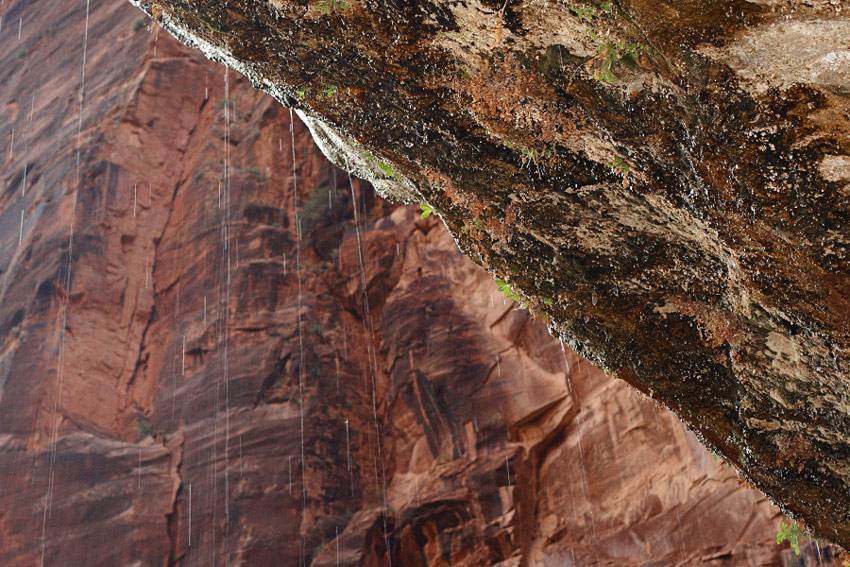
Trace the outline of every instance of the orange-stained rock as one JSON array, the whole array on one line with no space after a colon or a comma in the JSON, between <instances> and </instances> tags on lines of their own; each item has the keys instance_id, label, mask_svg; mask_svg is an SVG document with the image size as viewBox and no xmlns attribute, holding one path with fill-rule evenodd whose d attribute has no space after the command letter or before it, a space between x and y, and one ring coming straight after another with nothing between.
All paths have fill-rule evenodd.
<instances>
[{"instance_id":1,"label":"orange-stained rock","mask_svg":"<svg viewBox=\"0 0 850 567\"><path fill-rule=\"evenodd\" d=\"M382 203L369 187L327 164L299 121L294 124L300 246L297 238L289 112L243 80L147 28L139 13L121 3L92 3L78 183L76 179L76 132L84 12L82 4L17 3L4 5L0 67L5 77L0 97L4 192L0 197L0 549L0 565L55 566L338 565L429 567L475 565L780 565L780 549L772 542L780 515L756 493L744 487L670 416L552 340L542 323L500 295L489 276L465 258L436 218L420 219L418 210ZM74 224L69 287L66 257ZM25 195L21 193L24 159L28 163ZM20 41L13 23L24 14Z\"/></svg>"}]
</instances>

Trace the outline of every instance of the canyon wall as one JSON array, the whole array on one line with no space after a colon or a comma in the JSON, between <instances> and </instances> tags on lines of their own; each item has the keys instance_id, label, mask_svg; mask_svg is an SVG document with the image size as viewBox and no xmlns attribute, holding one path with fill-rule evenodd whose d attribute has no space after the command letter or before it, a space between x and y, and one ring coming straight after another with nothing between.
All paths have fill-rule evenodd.
<instances>
[{"instance_id":1,"label":"canyon wall","mask_svg":"<svg viewBox=\"0 0 850 567\"><path fill-rule=\"evenodd\" d=\"M91 2L84 87L80 94L86 4L23 1L0 7L0 93L3 190L0 201L0 557L3 566L386 566L778 565L795 557L774 544L780 512L708 452L672 415L591 365L549 335L543 322L501 294L490 276L464 256L437 216L422 219L418 208L390 204L323 158L303 123L241 76L180 45L126 3Z\"/></svg>"},{"instance_id":2,"label":"canyon wall","mask_svg":"<svg viewBox=\"0 0 850 567\"><path fill-rule=\"evenodd\" d=\"M258 86L301 113L327 156L370 180L381 194L409 203L424 202L436 210L465 253L502 280L548 322L550 329L589 359L674 410L696 434L791 515L805 520L816 533L850 547L846 498L850 492L848 355L850 351L850 280L848 276L850 157L850 20L843 0L526 0L243 0L131 0L183 41L243 72Z\"/></svg>"}]
</instances>

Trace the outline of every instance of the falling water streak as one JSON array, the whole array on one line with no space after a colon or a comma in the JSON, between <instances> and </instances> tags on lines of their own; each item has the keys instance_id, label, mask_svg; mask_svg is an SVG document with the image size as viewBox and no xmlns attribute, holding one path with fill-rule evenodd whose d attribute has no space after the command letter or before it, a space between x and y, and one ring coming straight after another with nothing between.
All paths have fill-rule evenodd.
<instances>
[{"instance_id":1,"label":"falling water streak","mask_svg":"<svg viewBox=\"0 0 850 567\"><path fill-rule=\"evenodd\" d=\"M174 361L172 372L172 381L173 385L172 396L172 404L171 419L173 423L175 413L176 403L176 361Z\"/></svg>"},{"instance_id":2,"label":"falling water streak","mask_svg":"<svg viewBox=\"0 0 850 567\"><path fill-rule=\"evenodd\" d=\"M509 460L508 456L505 457L506 461L506 465L507 475L508 486L510 489L511 485L511 481L509 464Z\"/></svg>"},{"instance_id":3,"label":"falling water streak","mask_svg":"<svg viewBox=\"0 0 850 567\"><path fill-rule=\"evenodd\" d=\"M572 387L570 377L570 369L569 364L565 350L563 342L559 340L559 342L562 352L563 358L565 365L565 372L568 388L568 393L572 394Z\"/></svg>"},{"instance_id":4,"label":"falling water streak","mask_svg":"<svg viewBox=\"0 0 850 567\"><path fill-rule=\"evenodd\" d=\"M229 79L229 67L225 65L225 159L224 166L226 214L225 227L225 248L227 252L226 258L227 266L224 303L222 312L224 332L224 374L225 396L225 452L224 456L225 466L225 562L227 567L230 565L229 540L229 495L229 400L229 315L231 272L231 246L228 245L231 232L231 182L229 173L230 169L230 125L229 104L230 100Z\"/></svg>"},{"instance_id":5,"label":"falling water streak","mask_svg":"<svg viewBox=\"0 0 850 567\"><path fill-rule=\"evenodd\" d=\"M19 41L21 39L22 25L22 18L20 18L19 23L18 37Z\"/></svg>"},{"instance_id":6,"label":"falling water streak","mask_svg":"<svg viewBox=\"0 0 850 567\"><path fill-rule=\"evenodd\" d=\"M349 421L347 418L345 421L346 434L347 456L347 465L349 473L350 478L350 482L351 494L353 498L355 494L354 488L353 473L351 465L350 445L349 428Z\"/></svg>"},{"instance_id":7,"label":"falling water streak","mask_svg":"<svg viewBox=\"0 0 850 567\"><path fill-rule=\"evenodd\" d=\"M44 567L47 538L46 539L47 520L52 509L54 472L58 435L58 409L62 391L62 380L64 365L64 341L71 281L70 276L74 229L78 192L78 182L80 174L80 165L81 131L85 86L85 74L90 7L90 0L86 0L84 39L79 99L76 158L76 166L74 182L74 194L69 234L69 243L65 274L65 291L60 322L60 343L58 357L57 382L57 392L54 404L53 419L52 448L49 469L49 477L45 500L45 507L43 515L41 539L42 545L40 565Z\"/></svg>"},{"instance_id":8,"label":"falling water streak","mask_svg":"<svg viewBox=\"0 0 850 567\"><path fill-rule=\"evenodd\" d=\"M14 137L15 129L13 128L12 130L10 144L9 156L9 160L13 159L12 158L14 145Z\"/></svg>"},{"instance_id":9,"label":"falling water streak","mask_svg":"<svg viewBox=\"0 0 850 567\"><path fill-rule=\"evenodd\" d=\"M387 534L387 516L386 485L384 457L382 452L380 431L377 418L376 381L375 377L377 366L376 352L373 346L375 341L374 332L374 327L369 307L365 265L362 252L362 241L358 216L357 198L354 189L349 166L346 158L346 169L348 174L349 186L352 198L355 232L358 250L358 257L361 275L361 281L363 288L364 311L365 315L364 322L368 321L368 332L367 353L369 361L369 371L371 380L372 392L373 418L375 427L377 456L380 460L383 479L383 487L377 477L377 458L375 463L376 473L376 487L384 496L382 516L384 527L384 534ZM389 546L387 541L387 549L389 564L392 567L392 558L389 551Z\"/></svg>"},{"instance_id":10,"label":"falling water streak","mask_svg":"<svg viewBox=\"0 0 850 567\"><path fill-rule=\"evenodd\" d=\"M33 94L31 101L31 107L28 119L26 124L24 137L25 141L24 161L21 191L21 196L25 195L28 167L28 143L30 126L32 121L34 106L34 99L35 95Z\"/></svg>"},{"instance_id":11,"label":"falling water streak","mask_svg":"<svg viewBox=\"0 0 850 567\"><path fill-rule=\"evenodd\" d=\"M347 468L350 472L351 470L350 443L349 428L349 421L347 418L345 421L346 438L347 448Z\"/></svg>"},{"instance_id":12,"label":"falling water streak","mask_svg":"<svg viewBox=\"0 0 850 567\"><path fill-rule=\"evenodd\" d=\"M822 566L822 558L821 551L820 549L818 540L815 540L816 548L818 555L818 561L819 567Z\"/></svg>"},{"instance_id":13,"label":"falling water streak","mask_svg":"<svg viewBox=\"0 0 850 567\"><path fill-rule=\"evenodd\" d=\"M296 235L296 273L298 292L297 315L297 322L299 341L299 403L301 446L302 507L302 520L306 513L306 493L307 489L305 471L305 448L303 386L304 366L303 339L301 315L302 305L302 286L300 264L301 242L301 231L299 214L298 199L297 176L294 128L294 118L292 109L290 107L290 122L289 126L292 148L293 199ZM302 534L302 544L306 546L306 529Z\"/></svg>"},{"instance_id":14,"label":"falling water streak","mask_svg":"<svg viewBox=\"0 0 850 567\"><path fill-rule=\"evenodd\" d=\"M21 213L20 227L19 236L19 246L21 245L22 241L22 236L24 217L24 210L22 210Z\"/></svg>"},{"instance_id":15,"label":"falling water streak","mask_svg":"<svg viewBox=\"0 0 850 567\"><path fill-rule=\"evenodd\" d=\"M583 449L581 441L582 435L581 418L582 416L581 405L577 398L575 402L577 410L576 415L576 420L578 436L578 445L580 456L580 462L582 470L583 490L583 495L589 506L589 511L591 530L592 543L596 557L597 566L600 564L596 541L595 524L593 516L592 504L587 493L587 480L585 460L583 454ZM567 370L567 378L570 391L572 390L568 368ZM580 361L577 369L580 371Z\"/></svg>"},{"instance_id":16,"label":"falling water streak","mask_svg":"<svg viewBox=\"0 0 850 567\"><path fill-rule=\"evenodd\" d=\"M190 482L189 486L188 503L188 547L192 548L191 547L192 531L192 485Z\"/></svg>"},{"instance_id":17,"label":"falling water streak","mask_svg":"<svg viewBox=\"0 0 850 567\"><path fill-rule=\"evenodd\" d=\"M681 545L681 552L682 564L685 565L687 561L685 554L685 542L682 527L682 523L680 515L677 506L675 509L677 517L677 525L680 537Z\"/></svg>"}]
</instances>

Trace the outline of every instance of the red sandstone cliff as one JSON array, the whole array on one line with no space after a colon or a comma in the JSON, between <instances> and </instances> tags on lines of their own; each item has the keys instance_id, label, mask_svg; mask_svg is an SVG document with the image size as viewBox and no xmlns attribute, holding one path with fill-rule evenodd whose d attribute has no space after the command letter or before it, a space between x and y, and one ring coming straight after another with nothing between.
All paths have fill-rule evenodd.
<instances>
[{"instance_id":1,"label":"red sandstone cliff","mask_svg":"<svg viewBox=\"0 0 850 567\"><path fill-rule=\"evenodd\" d=\"M379 201L370 188L328 164L300 122L293 124L301 241L298 245L289 112L236 75L147 28L148 21L125 3L92 2L77 180L76 154L84 11L82 3L17 2L0 7L0 94L3 191L0 200L0 560L3 566L268 565L458 566L463 565L778 565L781 551L773 542L779 513L711 456L670 416L562 347L525 311L503 298L485 272L466 259L437 219Z\"/></svg>"}]
</instances>

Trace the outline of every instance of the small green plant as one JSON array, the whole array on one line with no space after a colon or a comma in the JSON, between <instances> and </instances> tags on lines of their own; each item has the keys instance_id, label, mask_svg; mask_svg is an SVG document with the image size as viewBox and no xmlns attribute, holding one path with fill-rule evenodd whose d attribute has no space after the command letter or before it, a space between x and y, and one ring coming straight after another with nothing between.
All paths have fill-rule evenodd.
<instances>
[{"instance_id":1,"label":"small green plant","mask_svg":"<svg viewBox=\"0 0 850 567\"><path fill-rule=\"evenodd\" d=\"M552 306L553 302L554 301L550 298L544 298L543 301L547 306Z\"/></svg>"},{"instance_id":2,"label":"small green plant","mask_svg":"<svg viewBox=\"0 0 850 567\"><path fill-rule=\"evenodd\" d=\"M151 423L146 417L143 416L138 418L137 427L138 431L144 435L149 435L153 433L153 429Z\"/></svg>"},{"instance_id":3,"label":"small green plant","mask_svg":"<svg viewBox=\"0 0 850 567\"><path fill-rule=\"evenodd\" d=\"M425 203L420 203L420 209L422 210L421 219L426 219L434 213L435 211L433 207Z\"/></svg>"},{"instance_id":4,"label":"small green plant","mask_svg":"<svg viewBox=\"0 0 850 567\"><path fill-rule=\"evenodd\" d=\"M133 32L138 32L143 26L144 28L144 18L140 17L139 17L134 20L132 28Z\"/></svg>"},{"instance_id":5,"label":"small green plant","mask_svg":"<svg viewBox=\"0 0 850 567\"><path fill-rule=\"evenodd\" d=\"M473 221L473 225L477 228L482 228L482 224L480 220L476 219L474 220ZM471 228L470 225L465 225L461 227L461 231L465 232L469 230Z\"/></svg>"},{"instance_id":6,"label":"small green plant","mask_svg":"<svg viewBox=\"0 0 850 567\"><path fill-rule=\"evenodd\" d=\"M780 544L787 540L794 551L796 555L800 555L799 538L805 536L803 531L796 522L790 521L786 524L785 521L781 521L779 529L776 536L776 543Z\"/></svg>"},{"instance_id":7,"label":"small green plant","mask_svg":"<svg viewBox=\"0 0 850 567\"><path fill-rule=\"evenodd\" d=\"M10 331L10 332L14 337L18 337L20 334L21 330L20 326L16 325L17 326L12 327Z\"/></svg>"},{"instance_id":8,"label":"small green plant","mask_svg":"<svg viewBox=\"0 0 850 567\"><path fill-rule=\"evenodd\" d=\"M392 167L386 163L380 162L377 165L382 172L389 177L395 177L394 171Z\"/></svg>"},{"instance_id":9,"label":"small green plant","mask_svg":"<svg viewBox=\"0 0 850 567\"><path fill-rule=\"evenodd\" d=\"M500 292L502 292L505 297L514 301L520 304L523 309L528 307L528 302L524 301L512 288L511 284L499 279L495 279L495 283L496 283Z\"/></svg>"},{"instance_id":10,"label":"small green plant","mask_svg":"<svg viewBox=\"0 0 850 567\"><path fill-rule=\"evenodd\" d=\"M209 30L218 33L226 33L231 30L227 26L211 20L206 19L201 16L201 20Z\"/></svg>"},{"instance_id":11,"label":"small green plant","mask_svg":"<svg viewBox=\"0 0 850 567\"><path fill-rule=\"evenodd\" d=\"M335 11L340 10L345 11L347 8L346 4L344 0L325 0L314 7L326 15L328 15Z\"/></svg>"},{"instance_id":12,"label":"small green plant","mask_svg":"<svg viewBox=\"0 0 850 567\"><path fill-rule=\"evenodd\" d=\"M618 156L613 158L613 159L609 164L610 169L614 172L621 175L627 175L630 169L629 164L624 160Z\"/></svg>"},{"instance_id":13,"label":"small green plant","mask_svg":"<svg viewBox=\"0 0 850 567\"><path fill-rule=\"evenodd\" d=\"M597 12L595 7L591 5L580 7L574 7L570 9L573 12L578 16L580 22L586 22L591 23Z\"/></svg>"},{"instance_id":14,"label":"small green plant","mask_svg":"<svg viewBox=\"0 0 850 567\"><path fill-rule=\"evenodd\" d=\"M633 60L636 58L640 46L636 44L625 43L618 40L613 40L607 37L596 37L595 42L597 49L597 56L601 61L601 65L598 71L597 78L600 82L608 82L612 84L616 83L616 78L612 70L613 65L626 59Z\"/></svg>"},{"instance_id":15,"label":"small green plant","mask_svg":"<svg viewBox=\"0 0 850 567\"><path fill-rule=\"evenodd\" d=\"M338 92L338 88L333 85L329 85L325 87L324 92L325 96L329 98L333 96Z\"/></svg>"}]
</instances>

